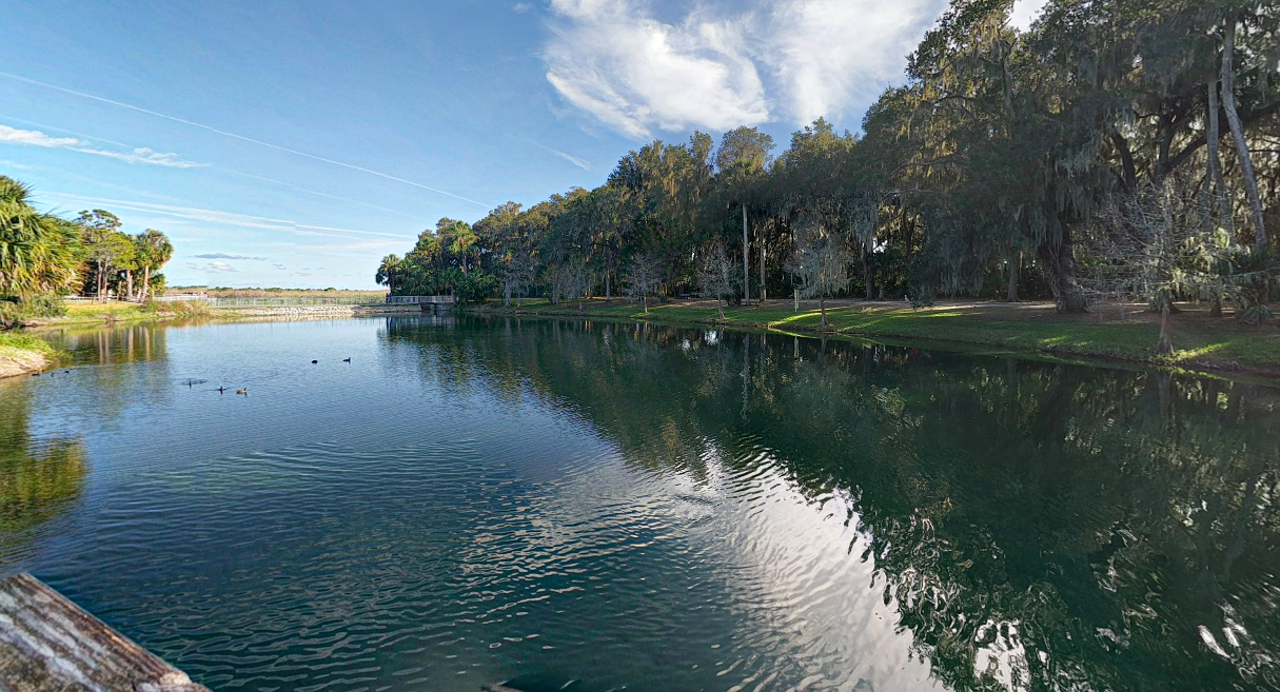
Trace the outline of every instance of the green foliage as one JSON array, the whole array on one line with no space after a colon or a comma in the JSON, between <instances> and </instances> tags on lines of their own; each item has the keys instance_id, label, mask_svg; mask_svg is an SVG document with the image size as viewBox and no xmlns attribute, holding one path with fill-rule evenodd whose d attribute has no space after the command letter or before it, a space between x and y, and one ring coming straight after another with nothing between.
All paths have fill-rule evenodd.
<instances>
[{"instance_id":1,"label":"green foliage","mask_svg":"<svg viewBox=\"0 0 1280 692\"><path fill-rule=\"evenodd\" d=\"M1052 298L1064 312L1086 312L1090 300L1158 294L1182 299L1230 293L1235 302L1252 290L1242 314L1265 302L1265 291L1223 279L1210 269L1228 247L1268 250L1262 211L1280 208L1275 142L1280 140L1280 90L1275 89L1275 56L1280 54L1280 5L1253 0L1234 3L1182 0L1118 0L1102 3L1048 0L1043 19L1024 32L1009 26L1009 0L954 0L910 57L907 83L886 91L865 115L861 138L820 118L793 133L786 149L773 158L773 139L753 128L737 127L715 140L700 131L684 143L650 142L624 155L603 184L591 190L575 188L527 208L504 203L474 225L443 218L405 257L400 293L456 291L444 270L481 268L501 279L506 297L535 293L559 301L568 277L591 276L590 294L610 296L639 257L657 263L663 295L703 292L699 250L720 243L751 291L790 296L795 289L835 296L953 296L1006 297L1011 281L1022 298ZM805 226L820 224L844 252L828 274L845 278L819 290L801 271ZM1229 128L1205 136L1219 112L1240 128L1237 147L1217 147Z\"/></svg>"},{"instance_id":2,"label":"green foliage","mask_svg":"<svg viewBox=\"0 0 1280 692\"><path fill-rule=\"evenodd\" d=\"M150 300L139 306L139 310L149 315L157 315L181 317L201 317L211 315L211 309L206 301L160 301Z\"/></svg>"},{"instance_id":3,"label":"green foliage","mask_svg":"<svg viewBox=\"0 0 1280 692\"><path fill-rule=\"evenodd\" d=\"M66 314L66 306L61 296L46 294L39 294L23 298L11 297L4 299L0 299L0 329L10 329L15 328L34 318L60 317Z\"/></svg>"},{"instance_id":4,"label":"green foliage","mask_svg":"<svg viewBox=\"0 0 1280 692\"><path fill-rule=\"evenodd\" d=\"M65 293L75 284L81 249L73 227L57 217L37 211L31 204L31 191L27 186L11 178L0 176L0 296L26 297L46 293Z\"/></svg>"}]
</instances>

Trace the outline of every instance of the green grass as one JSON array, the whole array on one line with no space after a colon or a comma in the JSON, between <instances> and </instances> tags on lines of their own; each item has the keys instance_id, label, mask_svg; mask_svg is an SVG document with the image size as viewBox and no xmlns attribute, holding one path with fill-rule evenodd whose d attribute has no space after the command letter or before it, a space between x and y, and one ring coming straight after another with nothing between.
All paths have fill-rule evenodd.
<instances>
[{"instance_id":1,"label":"green grass","mask_svg":"<svg viewBox=\"0 0 1280 692\"><path fill-rule=\"evenodd\" d=\"M202 303L194 302L151 303L143 304L113 301L109 302L95 302L67 301L66 306L66 314L60 317L32 320L33 324L39 326L73 324L107 323L152 320L202 316L208 314L209 310L208 306Z\"/></svg>"},{"instance_id":2,"label":"green grass","mask_svg":"<svg viewBox=\"0 0 1280 692\"><path fill-rule=\"evenodd\" d=\"M0 331L0 353L7 350L12 351L27 351L50 357L55 354L55 349L46 341L21 331Z\"/></svg>"},{"instance_id":3,"label":"green grass","mask_svg":"<svg viewBox=\"0 0 1280 692\"><path fill-rule=\"evenodd\" d=\"M829 333L852 336L941 341L1068 356L1114 359L1194 369L1232 370L1240 369L1280 376L1280 330L1274 325L1251 328L1226 319L1210 320L1204 315L1190 312L1173 318L1172 333L1176 352L1170 356L1157 356L1153 349L1159 332L1153 316L1140 314L1121 321L1113 315L1058 316L1050 305L979 303L945 305L919 310L882 304L845 304L827 309L829 328L822 330L817 305L806 302L798 312L788 300L755 307L725 308L723 326L797 333ZM576 301L551 306L547 300L524 300L523 313L611 319L641 319L668 323L709 324L719 322L713 304L677 302L651 306L647 316L640 306L617 301L607 307L602 300L585 301L581 314ZM505 313L499 302L467 308L476 313Z\"/></svg>"}]
</instances>

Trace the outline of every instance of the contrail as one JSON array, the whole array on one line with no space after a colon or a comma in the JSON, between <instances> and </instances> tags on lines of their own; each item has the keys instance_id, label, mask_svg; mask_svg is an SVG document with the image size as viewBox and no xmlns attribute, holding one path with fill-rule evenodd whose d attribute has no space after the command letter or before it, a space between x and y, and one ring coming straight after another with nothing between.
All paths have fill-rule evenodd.
<instances>
[{"instance_id":1,"label":"contrail","mask_svg":"<svg viewBox=\"0 0 1280 692\"><path fill-rule=\"evenodd\" d=\"M214 133L303 157L339 166L413 186L487 208L491 205L423 184L367 168L307 153L223 130L197 122L161 113L129 104L35 80L11 73L0 71L0 75L22 82L97 101L206 130Z\"/></svg>"}]
</instances>

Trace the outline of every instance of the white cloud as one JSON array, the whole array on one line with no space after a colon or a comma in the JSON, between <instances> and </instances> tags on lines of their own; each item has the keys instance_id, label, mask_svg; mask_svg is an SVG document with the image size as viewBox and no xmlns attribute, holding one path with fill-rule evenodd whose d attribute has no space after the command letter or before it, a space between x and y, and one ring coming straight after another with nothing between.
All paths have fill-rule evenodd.
<instances>
[{"instance_id":1,"label":"white cloud","mask_svg":"<svg viewBox=\"0 0 1280 692\"><path fill-rule=\"evenodd\" d=\"M1015 0L1009 20L1009 24L1021 31L1026 31L1043 10L1046 0Z\"/></svg>"},{"instance_id":2,"label":"white cloud","mask_svg":"<svg viewBox=\"0 0 1280 692\"><path fill-rule=\"evenodd\" d=\"M636 137L648 137L652 128L681 130L693 127L728 129L744 123L757 124L770 118L762 82L743 42L744 32L738 24L693 11L678 24L663 23L649 16L630 0L552 0L551 9L562 20L553 27L555 35L543 54L548 64L547 78L566 100L613 128Z\"/></svg>"},{"instance_id":3,"label":"white cloud","mask_svg":"<svg viewBox=\"0 0 1280 692\"><path fill-rule=\"evenodd\" d=\"M0 124L0 143L47 148L60 148L87 154L115 159L134 164L152 165L184 169L206 165L182 159L176 154L155 151L149 148L135 148L129 151L114 151L97 148L85 141L74 137L54 137L37 130L23 130Z\"/></svg>"},{"instance_id":4,"label":"white cloud","mask_svg":"<svg viewBox=\"0 0 1280 692\"><path fill-rule=\"evenodd\" d=\"M59 148L80 145L81 141L75 138L63 137L52 137L38 131L17 129L6 125L0 125L0 142L22 145L49 148Z\"/></svg>"},{"instance_id":5,"label":"white cloud","mask_svg":"<svg viewBox=\"0 0 1280 692\"><path fill-rule=\"evenodd\" d=\"M797 124L810 122L818 117L848 117L855 106L865 108L892 82L901 81L907 56L943 5L935 0L896 0L892 2L877 0L795 0L775 3L771 17L770 46L762 58L775 76L789 116Z\"/></svg>"},{"instance_id":6,"label":"white cloud","mask_svg":"<svg viewBox=\"0 0 1280 692\"><path fill-rule=\"evenodd\" d=\"M907 55L946 3L942 0L765 0L709 0L671 21L660 20L644 0L551 0L553 37L544 49L548 79L565 100L611 128L637 138L648 137L653 130L682 131L694 127L717 130L784 119L800 125L820 116L847 117L870 104L889 83L900 80Z\"/></svg>"}]
</instances>

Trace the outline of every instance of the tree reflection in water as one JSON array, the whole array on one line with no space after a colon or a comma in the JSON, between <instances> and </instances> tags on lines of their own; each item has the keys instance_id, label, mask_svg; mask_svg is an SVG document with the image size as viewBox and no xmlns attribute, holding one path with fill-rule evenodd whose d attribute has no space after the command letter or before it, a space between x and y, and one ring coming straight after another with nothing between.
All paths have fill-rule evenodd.
<instances>
[{"instance_id":1,"label":"tree reflection in water","mask_svg":"<svg viewBox=\"0 0 1280 692\"><path fill-rule=\"evenodd\" d=\"M29 429L30 391L19 383L6 383L0 390L0 573L8 572L26 559L34 538L54 519L70 508L81 497L86 475L85 451L81 442L61 439L37 441Z\"/></svg>"},{"instance_id":2,"label":"tree reflection in water","mask_svg":"<svg viewBox=\"0 0 1280 692\"><path fill-rule=\"evenodd\" d=\"M449 386L492 386L508 397L532 393L589 421L638 466L703 478L710 457L749 467L764 447L811 499L844 491L854 498L852 515L872 538L864 559L873 562L887 601L895 599L918 654L930 660L935 677L956 690L1061 689L1119 690L1276 688L1280 643L1280 433L1276 390L1256 385L1154 372L1096 369L1042 362L949 354L850 342L619 324L504 319L451 326L449 335L407 319L388 321L388 338L422 348L421 374Z\"/></svg>"}]
</instances>

